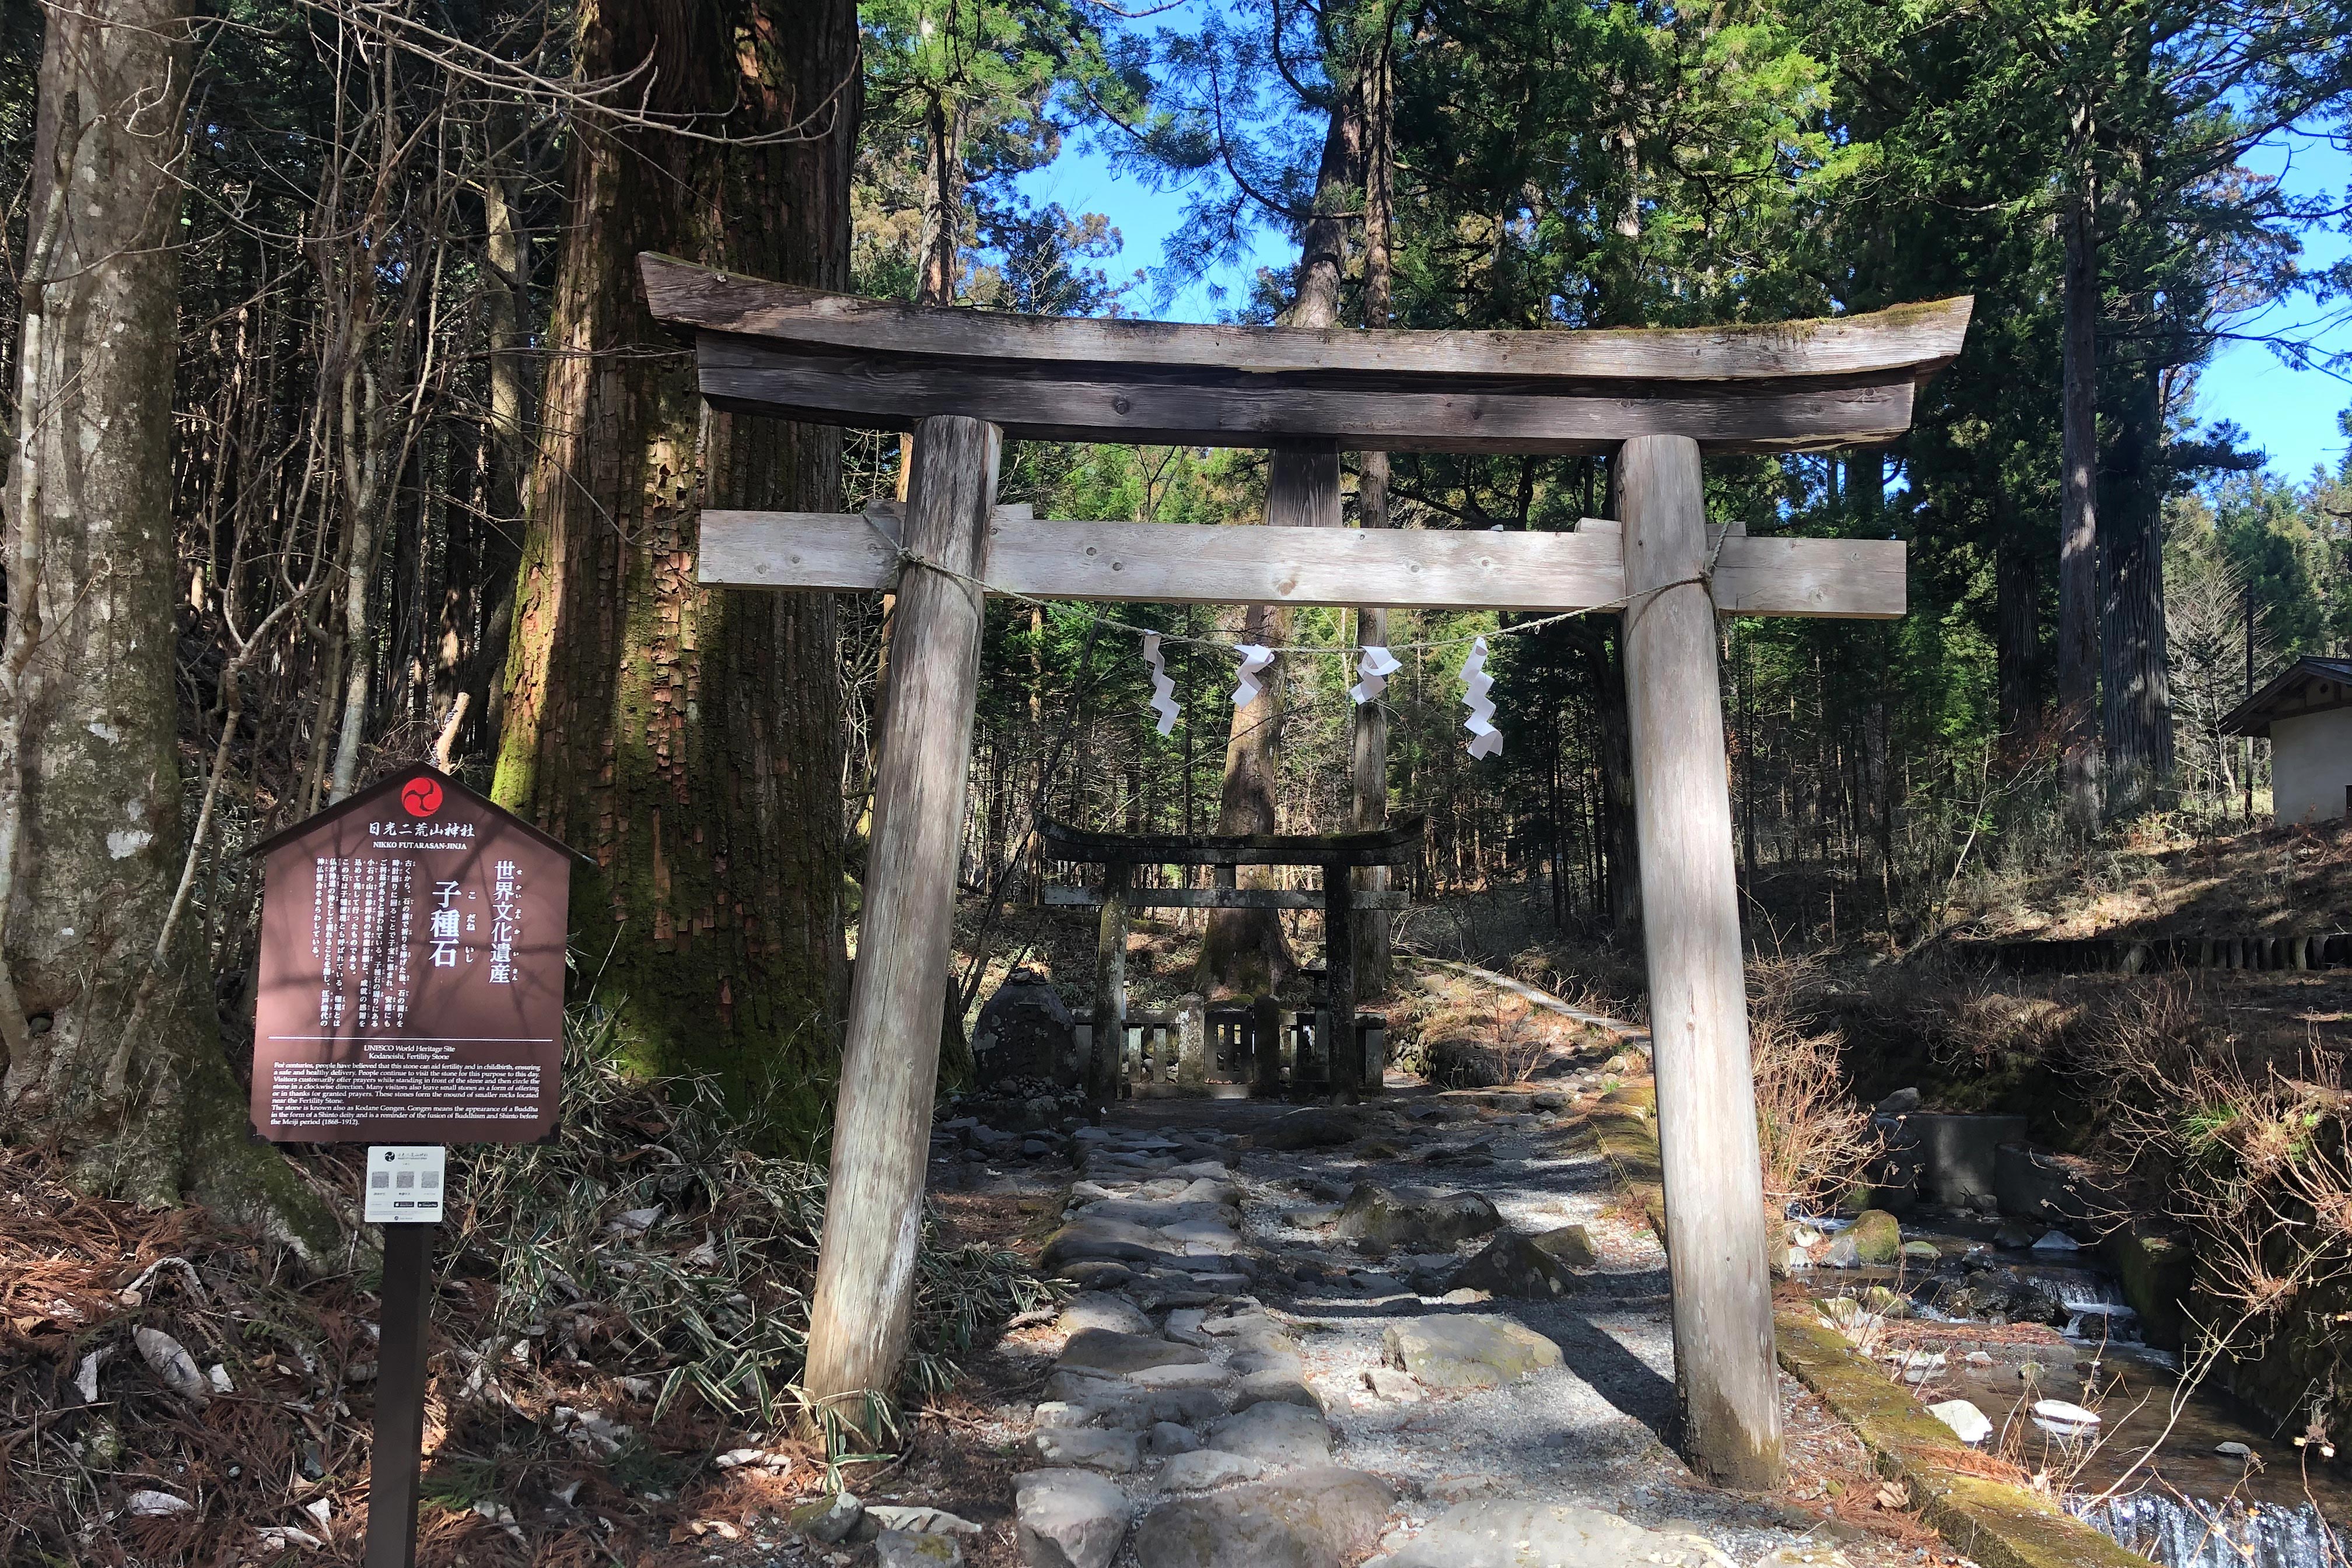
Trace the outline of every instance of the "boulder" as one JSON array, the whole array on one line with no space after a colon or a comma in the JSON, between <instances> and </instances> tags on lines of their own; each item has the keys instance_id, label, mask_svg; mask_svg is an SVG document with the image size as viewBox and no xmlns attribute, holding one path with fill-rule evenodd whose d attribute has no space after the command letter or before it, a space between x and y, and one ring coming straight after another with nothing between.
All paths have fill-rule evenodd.
<instances>
[{"instance_id":1,"label":"boulder","mask_svg":"<svg viewBox=\"0 0 2352 1568\"><path fill-rule=\"evenodd\" d=\"M1212 1364L1213 1358L1203 1349L1140 1333L1125 1332L1101 1328L1088 1328L1070 1336L1058 1360L1058 1369L1094 1376L1121 1376L1160 1367Z\"/></svg>"},{"instance_id":2,"label":"boulder","mask_svg":"<svg viewBox=\"0 0 2352 1568\"><path fill-rule=\"evenodd\" d=\"M1563 1363L1562 1352L1553 1341L1507 1320L1485 1313L1421 1317L1391 1325L1383 1335L1384 1360L1412 1374L1423 1385L1442 1388L1485 1388L1516 1381Z\"/></svg>"},{"instance_id":3,"label":"boulder","mask_svg":"<svg viewBox=\"0 0 2352 1568\"><path fill-rule=\"evenodd\" d=\"M1578 1281L1562 1263L1530 1238L1515 1232L1504 1232L1455 1272L1452 1280L1453 1287L1485 1290L1493 1295L1526 1300L1549 1300L1574 1290Z\"/></svg>"},{"instance_id":4,"label":"boulder","mask_svg":"<svg viewBox=\"0 0 2352 1568\"><path fill-rule=\"evenodd\" d=\"M1016 970L984 1005L972 1036L977 1081L984 1086L1016 1078L1045 1079L1066 1085L1077 1082L1068 1070L1076 1058L1075 1020L1055 988L1033 971Z\"/></svg>"},{"instance_id":5,"label":"boulder","mask_svg":"<svg viewBox=\"0 0 2352 1568\"><path fill-rule=\"evenodd\" d=\"M1569 1268L1591 1268L1597 1261L1597 1250L1586 1227L1582 1225L1571 1224L1559 1226L1533 1237L1534 1245Z\"/></svg>"},{"instance_id":6,"label":"boulder","mask_svg":"<svg viewBox=\"0 0 2352 1568\"><path fill-rule=\"evenodd\" d=\"M1033 1430L1028 1447L1040 1461L1052 1467L1080 1467L1120 1475L1135 1470L1139 1463L1139 1440L1134 1431L1090 1427L1049 1426Z\"/></svg>"},{"instance_id":7,"label":"boulder","mask_svg":"<svg viewBox=\"0 0 2352 1568\"><path fill-rule=\"evenodd\" d=\"M1453 1089L1493 1088L1508 1081L1508 1073L1502 1054L1490 1044L1468 1037L1445 1037L1430 1043L1424 1049L1426 1073L1430 1081Z\"/></svg>"},{"instance_id":8,"label":"boulder","mask_svg":"<svg viewBox=\"0 0 2352 1568\"><path fill-rule=\"evenodd\" d=\"M1899 1222L1894 1215L1884 1210L1867 1210L1838 1237L1840 1241L1851 1239L1860 1265L1867 1267L1892 1267L1902 1258L1904 1246Z\"/></svg>"},{"instance_id":9,"label":"boulder","mask_svg":"<svg viewBox=\"0 0 2352 1568\"><path fill-rule=\"evenodd\" d=\"M1273 1466L1284 1466L1328 1463L1332 1437L1328 1424L1318 1411L1283 1401L1260 1403L1218 1421L1211 1427L1206 1447L1215 1451L1236 1454Z\"/></svg>"},{"instance_id":10,"label":"boulder","mask_svg":"<svg viewBox=\"0 0 2352 1568\"><path fill-rule=\"evenodd\" d=\"M1066 1335L1074 1335L1087 1330L1105 1330L1125 1334L1148 1335L1153 1332L1151 1320L1130 1301L1122 1297L1099 1291L1087 1291L1074 1297L1064 1305L1055 1326Z\"/></svg>"},{"instance_id":11,"label":"boulder","mask_svg":"<svg viewBox=\"0 0 2352 1568\"><path fill-rule=\"evenodd\" d=\"M1393 1554L1367 1568L1732 1568L1731 1561L1708 1542L1691 1534L1645 1530L1614 1515L1578 1506L1480 1501L1456 1505Z\"/></svg>"},{"instance_id":12,"label":"boulder","mask_svg":"<svg viewBox=\"0 0 2352 1568\"><path fill-rule=\"evenodd\" d=\"M1359 1184L1349 1195L1334 1227L1340 1237L1370 1240L1387 1247L1420 1250L1452 1247L1460 1242L1488 1235L1500 1228L1503 1220L1493 1204L1481 1194L1460 1192L1441 1194L1416 1188L1387 1188L1370 1184Z\"/></svg>"},{"instance_id":13,"label":"boulder","mask_svg":"<svg viewBox=\"0 0 2352 1568\"><path fill-rule=\"evenodd\" d=\"M1898 1089L1877 1103L1874 1109L1882 1114L1901 1115L1917 1110L1922 1101L1921 1091L1915 1087Z\"/></svg>"},{"instance_id":14,"label":"boulder","mask_svg":"<svg viewBox=\"0 0 2352 1568\"><path fill-rule=\"evenodd\" d=\"M1360 1114L1339 1108L1312 1107L1286 1113L1261 1130L1250 1141L1251 1145L1261 1150L1287 1151L1339 1146L1353 1142L1365 1128Z\"/></svg>"},{"instance_id":15,"label":"boulder","mask_svg":"<svg viewBox=\"0 0 2352 1568\"><path fill-rule=\"evenodd\" d=\"M1136 1531L1135 1552L1139 1568L1335 1568L1360 1557L1378 1542L1396 1496L1387 1483L1361 1472L1320 1467L1286 1477L1213 1494L1173 1499L1154 1509Z\"/></svg>"},{"instance_id":16,"label":"boulder","mask_svg":"<svg viewBox=\"0 0 2352 1568\"><path fill-rule=\"evenodd\" d=\"M1016 1479L1016 1543L1026 1568L1107 1568L1123 1543L1129 1523L1129 1502L1122 1488L1102 1477L1084 1470L1053 1469L1024 1473Z\"/></svg>"},{"instance_id":17,"label":"boulder","mask_svg":"<svg viewBox=\"0 0 2352 1568\"><path fill-rule=\"evenodd\" d=\"M1269 1468L1256 1459L1211 1449L1202 1449L1174 1456L1162 1467L1158 1478L1160 1487L1170 1490L1198 1489L1224 1485L1236 1480L1254 1480L1265 1475Z\"/></svg>"}]
</instances>

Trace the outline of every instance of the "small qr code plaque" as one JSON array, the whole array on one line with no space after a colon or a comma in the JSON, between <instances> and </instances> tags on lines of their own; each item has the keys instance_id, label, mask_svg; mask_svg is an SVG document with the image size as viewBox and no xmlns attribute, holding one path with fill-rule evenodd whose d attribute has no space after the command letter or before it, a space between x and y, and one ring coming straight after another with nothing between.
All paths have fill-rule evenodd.
<instances>
[{"instance_id":1,"label":"small qr code plaque","mask_svg":"<svg viewBox=\"0 0 2352 1568\"><path fill-rule=\"evenodd\" d=\"M363 1220L368 1223L438 1223L443 1217L447 1149L441 1146L373 1146L368 1148L364 1182Z\"/></svg>"}]
</instances>

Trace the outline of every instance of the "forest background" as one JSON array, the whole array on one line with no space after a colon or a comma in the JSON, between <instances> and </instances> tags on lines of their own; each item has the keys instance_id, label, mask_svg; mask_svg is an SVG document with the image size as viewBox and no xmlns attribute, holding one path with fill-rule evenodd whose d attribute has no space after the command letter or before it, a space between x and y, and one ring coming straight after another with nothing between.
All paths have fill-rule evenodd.
<instances>
[{"instance_id":1,"label":"forest background","mask_svg":"<svg viewBox=\"0 0 2352 1568\"><path fill-rule=\"evenodd\" d=\"M12 4L0 23L0 343L10 428L7 637L0 645L0 1123L72 1154L90 1186L155 1200L194 1192L303 1233L315 1205L242 1131L259 884L245 848L390 768L433 755L594 857L572 907L578 985L614 1005L633 1062L705 1073L809 1135L822 1124L854 936L887 606L860 598L704 593L691 580L701 504L854 509L898 488L902 443L706 412L685 350L646 319L631 260L642 249L857 294L1039 313L1146 315L1211 282L1241 322L1528 329L1764 322L1974 293L1969 347L1885 450L1710 461L1709 512L1759 532L1898 536L1910 544L1912 614L1899 623L1727 622L1723 668L1741 874L1759 942L1901 949L1943 931L1973 879L2094 854L2100 843L2207 836L2264 806L2261 754L2217 728L2254 672L2352 643L2352 467L2282 476L2233 425L2196 421L2200 371L2257 322L2330 321L2352 272L2300 259L2344 208L2249 171L2248 153L2300 136L2342 146L2352 66L2345 6L2293 0L1786 0L1700 9L1538 0L1118 8L1085 0L591 0L496 5L453 0L113 0L79 8ZM1414 897L1534 889L1554 930L1624 952L1638 921L1621 669L1606 616L1516 629L1508 616L1152 610L992 602L944 1047L1035 910L1034 818L1124 829L1329 831L1409 809L1430 818ZM1559 530L1611 509L1607 458L1348 458L1347 521L1368 527ZM1246 525L1265 509L1263 453L1017 444L1001 493L1047 516ZM1079 147L1183 211L1164 256L1128 254L1112 216L1035 201L1030 176ZM1237 917L1204 959L1208 984L1251 990L1280 979L1306 931ZM1458 639L1493 634L1503 756L1464 755ZM1281 659L1259 704L1234 710L1232 642L1255 638L1332 649ZM1136 627L1165 631L1182 717L1157 735ZM1402 653L1382 705L1360 712L1346 697L1360 635ZM2344 369L2303 326L2272 341L2291 362Z\"/></svg>"}]
</instances>

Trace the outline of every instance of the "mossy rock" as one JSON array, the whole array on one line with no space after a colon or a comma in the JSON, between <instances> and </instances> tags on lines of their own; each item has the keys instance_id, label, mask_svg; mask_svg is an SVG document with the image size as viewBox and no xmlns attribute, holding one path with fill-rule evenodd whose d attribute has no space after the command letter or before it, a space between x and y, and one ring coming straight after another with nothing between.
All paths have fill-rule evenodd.
<instances>
[{"instance_id":1,"label":"mossy rock","mask_svg":"<svg viewBox=\"0 0 2352 1568\"><path fill-rule=\"evenodd\" d=\"M1858 1260L1863 1266L1891 1267L1902 1258L1904 1247L1899 1223L1895 1215L1884 1210L1873 1209L1862 1214L1848 1233L1853 1237Z\"/></svg>"},{"instance_id":2,"label":"mossy rock","mask_svg":"<svg viewBox=\"0 0 2352 1568\"><path fill-rule=\"evenodd\" d=\"M1597 1250L1586 1227L1581 1225L1571 1224L1559 1226L1533 1237L1533 1245L1562 1264L1574 1268L1591 1268L1597 1260Z\"/></svg>"}]
</instances>

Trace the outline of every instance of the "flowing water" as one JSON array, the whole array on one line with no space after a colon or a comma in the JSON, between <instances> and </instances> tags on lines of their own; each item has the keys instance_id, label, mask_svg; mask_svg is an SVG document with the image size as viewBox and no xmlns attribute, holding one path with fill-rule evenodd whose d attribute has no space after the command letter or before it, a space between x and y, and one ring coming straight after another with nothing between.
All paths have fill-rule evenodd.
<instances>
[{"instance_id":1,"label":"flowing water","mask_svg":"<svg viewBox=\"0 0 2352 1568\"><path fill-rule=\"evenodd\" d=\"M2006 1439L2023 1464L2074 1473L2069 1507L2102 1531L2167 1568L2352 1568L2352 1552L2337 1530L2352 1517L2352 1479L2344 1466L2307 1455L2268 1418L2226 1394L2201 1386L2181 1394L2178 1358L2141 1344L2139 1324L2114 1277L2087 1251L1991 1247L1993 1222L1927 1211L1904 1228L1906 1239L1930 1241L1948 1256L1928 1268L1814 1270L1816 1295L1858 1294L1880 1283L1915 1296L1919 1343L1947 1352L1946 1363L1922 1393L1926 1401L1968 1398L1993 1421L1996 1447ZM2065 1313L2063 1337L1938 1310L1934 1281L1991 1268L2046 1294ZM2086 1454L2032 1430L2029 1407L2039 1397L2094 1404L2103 1416L2102 1437ZM2256 1462L2217 1451L2224 1443L2243 1445ZM1908 1324L1890 1324L1889 1339L1900 1345ZM1980 1351L1990 1364L1969 1364L1969 1351ZM1982 1321L1985 1337L1972 1340L1969 1325Z\"/></svg>"}]
</instances>

